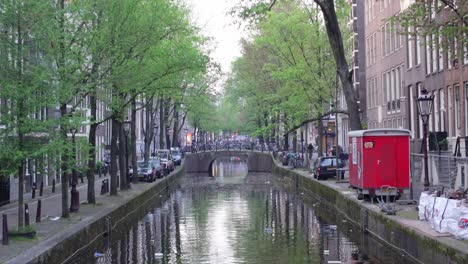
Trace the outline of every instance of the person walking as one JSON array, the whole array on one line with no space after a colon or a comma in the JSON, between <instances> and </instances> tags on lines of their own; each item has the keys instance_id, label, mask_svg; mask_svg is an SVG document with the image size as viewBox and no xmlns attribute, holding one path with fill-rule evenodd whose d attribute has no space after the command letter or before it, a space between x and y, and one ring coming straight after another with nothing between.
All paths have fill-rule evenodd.
<instances>
[{"instance_id":1,"label":"person walking","mask_svg":"<svg viewBox=\"0 0 468 264\"><path fill-rule=\"evenodd\" d=\"M313 152L314 148L312 144L313 143L309 143L308 147L309 159L312 159Z\"/></svg>"}]
</instances>

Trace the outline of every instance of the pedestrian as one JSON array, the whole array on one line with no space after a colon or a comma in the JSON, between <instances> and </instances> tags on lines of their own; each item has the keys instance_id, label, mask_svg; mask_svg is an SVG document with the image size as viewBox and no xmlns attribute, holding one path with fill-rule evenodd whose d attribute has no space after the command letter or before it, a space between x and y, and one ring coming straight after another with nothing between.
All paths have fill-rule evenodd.
<instances>
[{"instance_id":1,"label":"pedestrian","mask_svg":"<svg viewBox=\"0 0 468 264\"><path fill-rule=\"evenodd\" d=\"M309 143L308 147L309 159L312 159L313 152L314 148L312 144L313 143Z\"/></svg>"}]
</instances>

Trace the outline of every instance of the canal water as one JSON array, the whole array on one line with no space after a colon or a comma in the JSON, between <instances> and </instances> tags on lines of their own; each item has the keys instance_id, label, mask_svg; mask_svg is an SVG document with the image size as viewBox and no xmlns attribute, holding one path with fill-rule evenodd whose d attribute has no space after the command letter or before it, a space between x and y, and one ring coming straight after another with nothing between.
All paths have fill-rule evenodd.
<instances>
[{"instance_id":1,"label":"canal water","mask_svg":"<svg viewBox=\"0 0 468 264\"><path fill-rule=\"evenodd\" d=\"M287 179L264 173L249 173L246 163L237 157L228 157L214 161L212 176L205 174L189 174L184 176L173 189L163 195L141 214L141 218L131 220L129 224L94 242L74 256L67 263L250 263L413 263L407 256L363 234L355 224L349 222L326 204L295 190L294 184Z\"/></svg>"}]
</instances>

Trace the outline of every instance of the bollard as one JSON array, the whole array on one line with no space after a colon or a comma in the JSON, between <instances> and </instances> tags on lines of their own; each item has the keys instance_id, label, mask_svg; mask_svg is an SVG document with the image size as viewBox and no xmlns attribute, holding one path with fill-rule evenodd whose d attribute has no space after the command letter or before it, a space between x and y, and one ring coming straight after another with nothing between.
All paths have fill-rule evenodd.
<instances>
[{"instance_id":1,"label":"bollard","mask_svg":"<svg viewBox=\"0 0 468 264\"><path fill-rule=\"evenodd\" d=\"M105 180L104 180L100 183L102 183L101 186L100 196L101 194L102 196L105 192Z\"/></svg>"},{"instance_id":2,"label":"bollard","mask_svg":"<svg viewBox=\"0 0 468 264\"><path fill-rule=\"evenodd\" d=\"M84 177L82 173L81 172L79 176L82 184L84 183Z\"/></svg>"},{"instance_id":3,"label":"bollard","mask_svg":"<svg viewBox=\"0 0 468 264\"><path fill-rule=\"evenodd\" d=\"M43 194L43 184L44 186L43 181L41 181L40 188L39 196L41 196L42 198Z\"/></svg>"},{"instance_id":4,"label":"bollard","mask_svg":"<svg viewBox=\"0 0 468 264\"><path fill-rule=\"evenodd\" d=\"M42 222L41 221L41 199L39 199L38 202L37 206L36 219L36 223Z\"/></svg>"},{"instance_id":5,"label":"bollard","mask_svg":"<svg viewBox=\"0 0 468 264\"><path fill-rule=\"evenodd\" d=\"M28 205L26 202L24 206L25 206L24 212L25 211L24 217L25 219L24 218L25 222L25 226L29 226L30 225L29 218L29 210Z\"/></svg>"},{"instance_id":6,"label":"bollard","mask_svg":"<svg viewBox=\"0 0 468 264\"><path fill-rule=\"evenodd\" d=\"M2 244L4 245L8 245L9 242L8 233L7 215L6 214L2 214L2 235Z\"/></svg>"},{"instance_id":7,"label":"bollard","mask_svg":"<svg viewBox=\"0 0 468 264\"><path fill-rule=\"evenodd\" d=\"M36 198L35 197L36 191L36 183L33 183L32 190L32 199Z\"/></svg>"},{"instance_id":8,"label":"bollard","mask_svg":"<svg viewBox=\"0 0 468 264\"><path fill-rule=\"evenodd\" d=\"M52 193L55 193L55 185L56 181L57 180L53 179L52 184Z\"/></svg>"}]
</instances>

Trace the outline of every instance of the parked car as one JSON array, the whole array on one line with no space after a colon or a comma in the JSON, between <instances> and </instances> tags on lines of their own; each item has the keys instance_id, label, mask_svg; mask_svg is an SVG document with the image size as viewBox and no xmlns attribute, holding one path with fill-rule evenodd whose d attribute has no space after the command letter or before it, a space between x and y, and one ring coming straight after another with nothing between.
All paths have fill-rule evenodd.
<instances>
[{"instance_id":1,"label":"parked car","mask_svg":"<svg viewBox=\"0 0 468 264\"><path fill-rule=\"evenodd\" d=\"M182 157L182 152L177 148L173 149L171 149L171 154L175 165L178 166L176 165L181 165Z\"/></svg>"},{"instance_id":2,"label":"parked car","mask_svg":"<svg viewBox=\"0 0 468 264\"><path fill-rule=\"evenodd\" d=\"M175 168L170 151L171 150L163 149L159 149L161 150L156 150L156 156L160 158L162 164L166 171L166 174L168 174L174 170Z\"/></svg>"},{"instance_id":3,"label":"parked car","mask_svg":"<svg viewBox=\"0 0 468 264\"><path fill-rule=\"evenodd\" d=\"M149 161L154 169L154 171L156 178L161 178L165 176L166 175L164 172L163 165L160 158L158 157L151 157Z\"/></svg>"},{"instance_id":4,"label":"parked car","mask_svg":"<svg viewBox=\"0 0 468 264\"><path fill-rule=\"evenodd\" d=\"M153 172L153 168L152 163L148 162L140 161L137 166L138 166L137 173L139 181L140 180L146 181L147 182L151 182L155 180L156 178L155 172L154 174Z\"/></svg>"},{"instance_id":5,"label":"parked car","mask_svg":"<svg viewBox=\"0 0 468 264\"><path fill-rule=\"evenodd\" d=\"M316 178L319 180L325 180L329 178L337 176L336 175L336 170L337 168L341 168L343 167L340 161L338 159L338 163L337 165L337 160L335 156L329 156L325 157L322 157L317 159L314 164L313 168L314 178Z\"/></svg>"}]
</instances>

